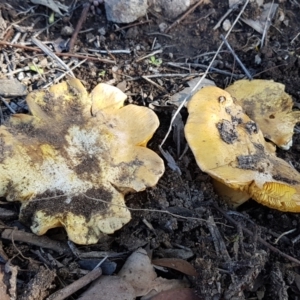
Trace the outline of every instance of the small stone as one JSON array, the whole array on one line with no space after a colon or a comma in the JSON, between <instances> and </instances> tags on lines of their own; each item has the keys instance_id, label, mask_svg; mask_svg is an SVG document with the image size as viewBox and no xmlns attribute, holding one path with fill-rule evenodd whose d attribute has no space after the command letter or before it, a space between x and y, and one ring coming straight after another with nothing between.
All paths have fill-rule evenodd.
<instances>
[{"instance_id":1,"label":"small stone","mask_svg":"<svg viewBox=\"0 0 300 300\"><path fill-rule=\"evenodd\" d=\"M21 81L23 80L25 76L24 72L20 72L17 76L17 78L20 82Z\"/></svg>"},{"instance_id":2,"label":"small stone","mask_svg":"<svg viewBox=\"0 0 300 300\"><path fill-rule=\"evenodd\" d=\"M222 26L225 32L226 31L227 32L231 27L231 23L229 19L225 19L222 25Z\"/></svg>"},{"instance_id":3,"label":"small stone","mask_svg":"<svg viewBox=\"0 0 300 300\"><path fill-rule=\"evenodd\" d=\"M86 35L86 39L88 43L91 43L96 40L96 36L91 33L87 33Z\"/></svg>"},{"instance_id":4,"label":"small stone","mask_svg":"<svg viewBox=\"0 0 300 300\"><path fill-rule=\"evenodd\" d=\"M47 58L42 58L44 59L40 60L39 64L41 67L45 67L48 66L48 62Z\"/></svg>"},{"instance_id":5,"label":"small stone","mask_svg":"<svg viewBox=\"0 0 300 300\"><path fill-rule=\"evenodd\" d=\"M147 0L112 0L108 1L105 1L105 7L107 19L110 21L118 23L130 23L145 15L147 11L148 7L148 5Z\"/></svg>"},{"instance_id":6,"label":"small stone","mask_svg":"<svg viewBox=\"0 0 300 300\"><path fill-rule=\"evenodd\" d=\"M164 17L166 17L170 19L173 19L177 17L181 14L183 13L189 8L193 1L189 0L159 0L153 1L154 0L150 1L153 2L155 11L161 11Z\"/></svg>"},{"instance_id":7,"label":"small stone","mask_svg":"<svg viewBox=\"0 0 300 300\"><path fill-rule=\"evenodd\" d=\"M168 26L166 23L163 22L159 24L159 28L160 32L164 32Z\"/></svg>"},{"instance_id":8,"label":"small stone","mask_svg":"<svg viewBox=\"0 0 300 300\"><path fill-rule=\"evenodd\" d=\"M98 29L98 33L103 36L106 34L106 29L104 27L100 27L102 28Z\"/></svg>"},{"instance_id":9,"label":"small stone","mask_svg":"<svg viewBox=\"0 0 300 300\"><path fill-rule=\"evenodd\" d=\"M64 26L61 31L61 35L64 36L70 36L72 35L74 30L73 27L69 26Z\"/></svg>"},{"instance_id":10,"label":"small stone","mask_svg":"<svg viewBox=\"0 0 300 300\"><path fill-rule=\"evenodd\" d=\"M261 58L259 54L256 54L255 57L255 64L261 64L262 59Z\"/></svg>"}]
</instances>

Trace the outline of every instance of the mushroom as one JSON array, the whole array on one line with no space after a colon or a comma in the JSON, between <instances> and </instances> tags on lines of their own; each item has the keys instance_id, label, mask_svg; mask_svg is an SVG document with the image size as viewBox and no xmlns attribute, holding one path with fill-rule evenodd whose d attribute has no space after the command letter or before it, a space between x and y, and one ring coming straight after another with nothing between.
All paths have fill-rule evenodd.
<instances>
[{"instance_id":1,"label":"mushroom","mask_svg":"<svg viewBox=\"0 0 300 300\"><path fill-rule=\"evenodd\" d=\"M71 79L53 86L47 91L37 91L29 94L26 100L32 115L18 114L12 116L5 126L0 126L0 197L5 197L9 201L22 201L20 219L31 226L32 231L39 235L46 233L49 229L61 226L65 228L70 240L79 244L87 244L96 243L103 234L111 234L132 219L124 201L124 195L129 192L140 191L155 185L165 170L163 161L156 153L145 147L159 125L157 115L149 108L132 105L124 106L126 95L115 87L105 84L98 84L89 95L79 80Z\"/></svg>"},{"instance_id":2,"label":"mushroom","mask_svg":"<svg viewBox=\"0 0 300 300\"><path fill-rule=\"evenodd\" d=\"M292 145L292 138L295 124L300 121L300 111L293 111L293 101L290 95L284 92L285 87L283 84L275 82L272 80L240 80L225 89L236 99L237 103L242 106L244 111L250 118L256 122L266 138L271 141L284 150L288 150Z\"/></svg>"},{"instance_id":3,"label":"mushroom","mask_svg":"<svg viewBox=\"0 0 300 300\"><path fill-rule=\"evenodd\" d=\"M188 105L189 114L185 128L185 136L198 164L202 171L207 173L219 183L219 191L225 184L228 188L226 193L237 206L250 197L263 205L283 211L300 212L300 174L286 162L275 155L274 148L269 143L265 142L263 135L256 122L252 120L243 112L242 107L236 104L228 92L216 87L209 86L204 88L194 95ZM236 190L240 198L236 197Z\"/></svg>"}]
</instances>

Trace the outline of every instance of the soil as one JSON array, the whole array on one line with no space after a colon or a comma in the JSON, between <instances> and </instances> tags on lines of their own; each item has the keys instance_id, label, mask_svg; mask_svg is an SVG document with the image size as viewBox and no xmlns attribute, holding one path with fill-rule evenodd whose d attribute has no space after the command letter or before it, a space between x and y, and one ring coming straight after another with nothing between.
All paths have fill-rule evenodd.
<instances>
[{"instance_id":1,"label":"soil","mask_svg":"<svg viewBox=\"0 0 300 300\"><path fill-rule=\"evenodd\" d=\"M139 193L128 195L126 199L128 208L144 210L132 210L132 221L114 234L104 238L94 245L80 247L81 253L92 251L110 251L121 253L135 250L139 247L147 247L152 250L154 257L167 257L184 258L197 268L199 276L190 278L191 284L196 290L200 299L300 299L300 266L290 258L300 259L299 228L299 214L280 212L261 205L251 200L234 210L220 197L215 193L210 177L199 169L190 149L182 156L186 141L179 142L181 149L178 154L178 140L170 135L164 147L174 158L181 171L181 175L167 166L166 171L156 187ZM116 60L115 64L106 63L89 60L74 70L74 74L83 82L89 92L99 82L110 82L124 89L128 96L128 103L153 107L160 120L160 126L148 146L160 155L158 146L166 135L174 108L166 103L170 96L186 87L186 81L192 77L164 77L152 78L162 89L145 80L140 76L158 73L186 74L206 71L194 65L177 68L171 67L168 62L201 64L207 66L221 43L220 34L226 34L222 26L216 30L212 29L229 8L226 0L212 0L207 5L200 6L166 34L159 33L159 25L163 22L171 24L173 20L168 20L150 8L147 16L139 21L149 21L122 29L126 24L117 26L106 20L104 9L100 4L101 14L93 14L90 10L76 41L74 53L92 53L87 50L94 47L100 36L101 49L120 50L131 49L131 54L111 53L103 58ZM279 7L266 36L263 47L258 44L262 36L240 20L228 38L229 43L245 66L256 79L270 79L285 84L286 90L293 98L296 107L300 106L300 35L300 4L296 1L279 1ZM56 286L51 292L62 287L62 282L67 284L80 277L78 259L69 253L60 256L54 251L24 243L3 239L0 255L4 264L4 252L12 265L20 267L17 290L20 295L30 286L29 281L40 269L32 263L44 264L57 273ZM4 20L26 27L34 25L33 30L45 27L49 10L41 5L26 13L26 19L19 21L25 16L17 12L24 11L32 5L29 1L8 0L6 5L0 3ZM218 72L210 72L208 77L223 89L233 82L234 78L245 75L225 45L212 66L229 74L225 75ZM64 18L38 36L41 41L53 41L61 37L61 31L67 25L76 26L84 1L78 1L78 6L69 17ZM300 133L296 129L292 148L288 151L278 150L277 154L300 171ZM10 58L13 52L21 53L25 59L13 62L16 69L26 66L35 57L44 58L42 54L37 54L27 49L0 46L0 55L5 52ZM1 219L1 228L14 227L31 232L14 216ZM66 242L66 236L62 228L48 231L47 236L54 240ZM17 112L28 112L23 98L13 98L10 103ZM244 16L254 18L260 14L260 8L251 1ZM136 60L158 49L163 50L154 57L161 59L162 64L151 63L148 59ZM46 83L37 75L28 85L29 90L39 89ZM20 207L15 203L8 203L2 198L1 207L16 212ZM2 120L7 120L11 113L1 102ZM232 23L241 9L239 6L228 18ZM60 268L50 261L49 256L62 263ZM124 257L116 259L118 269L124 262ZM187 112L184 108L180 113L185 123ZM181 278L178 273L170 273L168 278ZM5 38L9 43L15 32ZM54 78L49 69L46 78ZM283 257L279 250L291 257ZM102 37L99 33L100 29L105 33ZM71 1L65 1L66 6Z\"/></svg>"}]
</instances>

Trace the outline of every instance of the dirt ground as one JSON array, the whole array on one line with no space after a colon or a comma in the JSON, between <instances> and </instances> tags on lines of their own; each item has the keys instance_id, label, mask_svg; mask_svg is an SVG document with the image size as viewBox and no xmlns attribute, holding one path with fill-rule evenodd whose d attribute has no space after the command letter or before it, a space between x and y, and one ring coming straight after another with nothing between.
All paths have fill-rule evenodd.
<instances>
[{"instance_id":1,"label":"dirt ground","mask_svg":"<svg viewBox=\"0 0 300 300\"><path fill-rule=\"evenodd\" d=\"M209 176L201 172L190 150L179 159L175 140L171 134L164 146L173 156L181 170L181 175L167 167L165 173L155 188L139 193L128 195L126 199L128 207L146 209L150 211L132 211L132 221L114 234L106 237L97 244L79 247L81 252L98 251L108 251L120 253L133 251L139 247L147 247L152 250L154 257L173 257L186 259L197 269L199 276L189 278L200 299L300 299L300 266L290 258L300 259L299 235L300 231L298 214L280 212L263 206L251 200L234 211L215 193ZM106 20L104 9L101 5L102 14L89 13L76 41L74 53L92 53L87 50L95 47L94 43L100 35L101 49L120 50L131 49L130 54L112 54L102 57L116 60L116 65L88 60L73 72L83 82L89 91L99 82L113 81L113 85L124 84L131 103L153 107L159 117L160 127L148 146L159 154L158 146L167 132L174 108L166 103L170 96L186 87L186 82L193 77L160 77L151 79L161 85L161 89L145 80L141 76L154 73L155 69L161 74L186 74L206 71L198 67L172 67L168 63L191 63L208 65L221 42L220 34L227 34L221 27L216 30L212 29L229 8L226 0L211 0L210 4L200 6L166 34L160 33L159 26L163 21L169 25L173 22L151 8L142 20L147 22L122 29L126 24L117 26ZM258 46L262 36L240 20L228 38L229 43L254 78L269 79L285 84L286 90L293 98L296 108L300 103L300 17L300 4L296 1L279 1L279 8L267 33L263 47ZM25 243L2 239L1 251L10 259L10 263L19 267L18 290L20 294L25 291L29 282L43 263L59 276L52 291L78 278L80 266L77 258L69 254L59 255L52 251ZM0 2L3 18L9 22L19 22L18 26L33 26L30 36L34 30L44 28L48 21L49 10L41 6L24 15L18 13L33 5L28 1L7 0L10 7ZM245 75L225 46L213 66L219 70L226 71L229 75L212 72L207 76L223 89L234 81L236 77ZM78 6L69 18L64 18L38 36L41 41L53 41L60 37L62 28L71 23L75 28L83 7ZM300 130L295 130L293 145L289 151L278 150L278 155L288 161L300 172ZM28 228L18 221L19 204L8 203L2 198L1 207L11 210L15 214L1 220L1 230L14 227L31 232ZM163 61L159 66L149 63L148 58L136 63L136 58L149 54L157 49L163 50L155 56ZM36 54L27 48L19 50L27 59L15 62L17 69L25 66ZM66 244L66 236L62 228L48 231L48 237ZM261 12L251 0L244 16L253 17ZM22 98L12 99L16 112L27 112ZM29 89L34 90L46 84L38 77L29 83ZM47 252L63 265L59 268L53 266ZM232 23L240 10L240 6L227 17ZM1 103L4 119L8 119L11 112ZM15 48L0 46L0 53L4 51L9 55ZM125 261L121 255L116 260L118 270ZM181 278L182 274L170 272L167 278ZM151 210L166 211L186 218L181 218ZM184 123L187 117L187 112L184 108L181 113ZM5 38L9 43L15 32ZM260 64L255 63L258 56L261 60ZM186 141L180 145L184 149ZM101 37L98 30L104 33Z\"/></svg>"}]
</instances>

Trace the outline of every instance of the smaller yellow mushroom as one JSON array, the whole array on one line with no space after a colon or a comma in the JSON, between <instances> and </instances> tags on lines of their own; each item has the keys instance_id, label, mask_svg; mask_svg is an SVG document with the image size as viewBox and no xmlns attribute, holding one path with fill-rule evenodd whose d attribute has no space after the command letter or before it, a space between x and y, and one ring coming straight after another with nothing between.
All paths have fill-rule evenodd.
<instances>
[{"instance_id":1,"label":"smaller yellow mushroom","mask_svg":"<svg viewBox=\"0 0 300 300\"><path fill-rule=\"evenodd\" d=\"M55 227L64 227L70 240L79 244L87 244L96 243L103 234L111 234L130 221L131 217L124 201L125 194L134 191L141 191L148 187L155 185L164 171L164 163L158 155L145 146L159 125L159 121L155 113L147 108L134 105L124 106L126 95L115 87L105 84L99 84L89 95L78 79L69 80L53 86L47 91L36 91L29 94L26 100L32 115L19 114L12 116L9 122L0 128L0 197L5 197L9 201L22 201L20 219L31 226L32 231L40 235Z\"/></svg>"},{"instance_id":2,"label":"smaller yellow mushroom","mask_svg":"<svg viewBox=\"0 0 300 300\"><path fill-rule=\"evenodd\" d=\"M300 122L300 111L293 111L293 99L284 90L285 86L281 83L277 83L272 80L240 80L225 89L236 99L237 103L242 106L243 110L250 118L256 122L266 138L271 141L284 150L288 150L292 145L292 138L295 124Z\"/></svg>"},{"instance_id":3,"label":"smaller yellow mushroom","mask_svg":"<svg viewBox=\"0 0 300 300\"><path fill-rule=\"evenodd\" d=\"M216 87L205 87L194 95L188 105L189 116L185 128L185 136L198 164L202 171L207 173L213 178L219 182L219 190L222 190L222 184L228 187L226 194L234 204L239 204L251 197L258 202L269 207L283 211L300 212L300 174L286 162L275 155L274 149L269 143L265 142L263 135L257 124L244 113L242 107L236 104L228 92ZM238 198L235 192L229 193L230 189L238 191Z\"/></svg>"}]
</instances>

